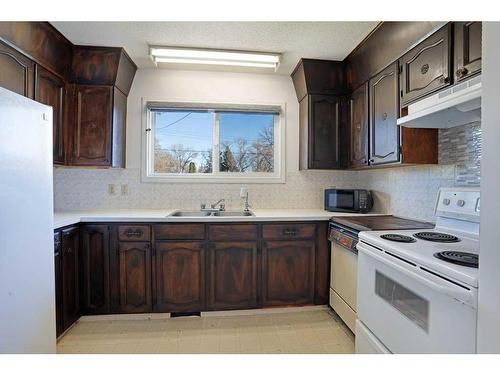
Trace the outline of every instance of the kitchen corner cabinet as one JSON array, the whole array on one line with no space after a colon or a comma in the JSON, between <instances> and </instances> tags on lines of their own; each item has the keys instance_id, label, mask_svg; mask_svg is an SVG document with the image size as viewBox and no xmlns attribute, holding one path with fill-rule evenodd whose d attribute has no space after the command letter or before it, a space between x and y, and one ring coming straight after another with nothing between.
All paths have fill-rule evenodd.
<instances>
[{"instance_id":1,"label":"kitchen corner cabinet","mask_svg":"<svg viewBox=\"0 0 500 375\"><path fill-rule=\"evenodd\" d=\"M455 80L459 82L468 78L480 72L481 71L482 53L482 22L454 22L454 68Z\"/></svg>"},{"instance_id":2,"label":"kitchen corner cabinet","mask_svg":"<svg viewBox=\"0 0 500 375\"><path fill-rule=\"evenodd\" d=\"M452 23L448 24L423 41L407 53L400 59L401 75L401 102L403 107L416 100L452 84L451 65L452 67Z\"/></svg>"},{"instance_id":3,"label":"kitchen corner cabinet","mask_svg":"<svg viewBox=\"0 0 500 375\"><path fill-rule=\"evenodd\" d=\"M349 164L349 168L357 168L367 166L369 158L369 123L369 88L368 81L353 91L350 101L350 114L349 118L350 128L350 141Z\"/></svg>"},{"instance_id":4,"label":"kitchen corner cabinet","mask_svg":"<svg viewBox=\"0 0 500 375\"><path fill-rule=\"evenodd\" d=\"M54 164L64 164L65 160L64 139L65 107L65 90L66 82L61 78L38 65L36 66L35 89L35 100L41 103L51 106L53 109L53 160Z\"/></svg>"},{"instance_id":5,"label":"kitchen corner cabinet","mask_svg":"<svg viewBox=\"0 0 500 375\"><path fill-rule=\"evenodd\" d=\"M341 97L332 95L308 95L301 100L299 107L299 153L300 157L299 164L301 170L314 169L338 169L342 167L340 148L341 126Z\"/></svg>"},{"instance_id":6,"label":"kitchen corner cabinet","mask_svg":"<svg viewBox=\"0 0 500 375\"><path fill-rule=\"evenodd\" d=\"M55 305L56 325L56 337L59 337L64 330L63 313L62 283L62 255L61 232L56 230L54 233L54 259L55 281L55 299L56 307Z\"/></svg>"},{"instance_id":7,"label":"kitchen corner cabinet","mask_svg":"<svg viewBox=\"0 0 500 375\"><path fill-rule=\"evenodd\" d=\"M61 231L61 269L62 291L62 301L63 329L65 330L75 322L80 317L80 286L79 281L80 277L79 268L79 229L76 225L72 227L66 228Z\"/></svg>"},{"instance_id":8,"label":"kitchen corner cabinet","mask_svg":"<svg viewBox=\"0 0 500 375\"><path fill-rule=\"evenodd\" d=\"M205 244L200 241L176 241L172 242L162 241L155 244L153 263L156 271L156 288L155 311L162 312L186 312L201 311L205 310Z\"/></svg>"},{"instance_id":9,"label":"kitchen corner cabinet","mask_svg":"<svg viewBox=\"0 0 500 375\"><path fill-rule=\"evenodd\" d=\"M110 268L109 261L110 257L109 250L109 225L85 225L81 231L82 242L81 257L81 264L83 287L83 299L82 297L83 309L86 314L102 314L110 312Z\"/></svg>"},{"instance_id":10,"label":"kitchen corner cabinet","mask_svg":"<svg viewBox=\"0 0 500 375\"><path fill-rule=\"evenodd\" d=\"M33 99L34 95L34 77L35 65L33 61L9 46L0 41L0 86L19 94L27 97Z\"/></svg>"}]
</instances>

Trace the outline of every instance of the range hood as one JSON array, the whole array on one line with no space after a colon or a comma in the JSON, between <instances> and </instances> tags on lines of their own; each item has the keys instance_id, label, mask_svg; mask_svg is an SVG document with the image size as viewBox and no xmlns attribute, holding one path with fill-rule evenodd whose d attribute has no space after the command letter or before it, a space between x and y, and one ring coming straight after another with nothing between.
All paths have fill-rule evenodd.
<instances>
[{"instance_id":1,"label":"range hood","mask_svg":"<svg viewBox=\"0 0 500 375\"><path fill-rule=\"evenodd\" d=\"M405 127L414 128L448 128L467 124L479 121L481 117L481 75L465 82L453 86L421 100L408 106L408 115L402 117L397 120L397 124Z\"/></svg>"}]
</instances>

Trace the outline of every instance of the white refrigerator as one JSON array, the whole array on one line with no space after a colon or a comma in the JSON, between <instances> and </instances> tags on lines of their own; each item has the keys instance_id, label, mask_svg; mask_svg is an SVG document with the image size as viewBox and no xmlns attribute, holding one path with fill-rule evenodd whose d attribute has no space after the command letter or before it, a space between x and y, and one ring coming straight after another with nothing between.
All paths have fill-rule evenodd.
<instances>
[{"instance_id":1,"label":"white refrigerator","mask_svg":"<svg viewBox=\"0 0 500 375\"><path fill-rule=\"evenodd\" d=\"M52 108L41 104L0 87L0 353L56 353L54 257L53 242L53 187L52 152Z\"/></svg>"}]
</instances>

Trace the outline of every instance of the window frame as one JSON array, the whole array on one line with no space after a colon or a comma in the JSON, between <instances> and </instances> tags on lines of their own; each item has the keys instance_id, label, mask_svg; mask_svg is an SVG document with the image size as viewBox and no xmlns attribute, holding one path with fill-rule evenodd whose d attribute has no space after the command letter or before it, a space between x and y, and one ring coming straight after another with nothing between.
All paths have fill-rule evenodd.
<instances>
[{"instance_id":1,"label":"window frame","mask_svg":"<svg viewBox=\"0 0 500 375\"><path fill-rule=\"evenodd\" d=\"M210 103L198 101L154 100L142 98L142 126L141 131L142 145L141 156L142 160L141 167L141 181L146 182L171 183L285 183L286 177L286 162L285 141L286 133L285 118L286 104L265 103L267 104L224 102ZM251 112L265 111L271 108L279 108L279 114L274 116L274 172L219 172L219 117L217 112L213 112L215 124L212 135L212 173L154 173L154 124L151 123L153 118L150 103L167 108L177 108L181 109L192 108L205 109L209 107L213 110L226 111L231 109L235 110L239 109Z\"/></svg>"}]
</instances>

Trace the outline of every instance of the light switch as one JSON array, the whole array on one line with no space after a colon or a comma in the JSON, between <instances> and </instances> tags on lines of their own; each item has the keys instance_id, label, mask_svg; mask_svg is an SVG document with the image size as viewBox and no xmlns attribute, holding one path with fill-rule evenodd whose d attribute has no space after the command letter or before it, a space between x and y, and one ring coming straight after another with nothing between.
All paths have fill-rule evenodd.
<instances>
[{"instance_id":1,"label":"light switch","mask_svg":"<svg viewBox=\"0 0 500 375\"><path fill-rule=\"evenodd\" d=\"M116 188L115 184L108 184L108 194L111 195L115 195L116 193Z\"/></svg>"}]
</instances>

